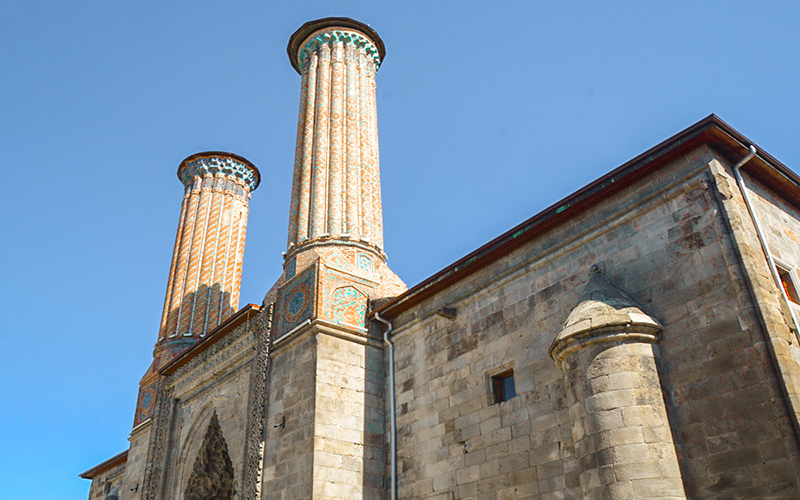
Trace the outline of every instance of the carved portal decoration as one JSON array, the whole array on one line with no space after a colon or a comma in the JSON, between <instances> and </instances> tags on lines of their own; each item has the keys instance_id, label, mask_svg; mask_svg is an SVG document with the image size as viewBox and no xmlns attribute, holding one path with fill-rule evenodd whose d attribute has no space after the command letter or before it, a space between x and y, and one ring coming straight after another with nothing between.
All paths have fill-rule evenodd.
<instances>
[{"instance_id":1,"label":"carved portal decoration","mask_svg":"<svg viewBox=\"0 0 800 500\"><path fill-rule=\"evenodd\" d=\"M221 429L216 412L214 412L202 443L200 451L195 461L184 495L184 500L232 500L235 492L234 485L234 471L232 462L228 452L228 448Z\"/></svg>"},{"instance_id":2,"label":"carved portal decoration","mask_svg":"<svg viewBox=\"0 0 800 500\"><path fill-rule=\"evenodd\" d=\"M268 402L267 378L269 371L269 356L270 338L274 308L274 304L270 304L265 315L260 315L260 325L256 330L258 337L256 349L256 355L251 372L248 406L247 436L245 443L245 457L243 471L243 486L240 495L240 500L257 500L261 498L261 477L264 454L264 424Z\"/></svg>"}]
</instances>

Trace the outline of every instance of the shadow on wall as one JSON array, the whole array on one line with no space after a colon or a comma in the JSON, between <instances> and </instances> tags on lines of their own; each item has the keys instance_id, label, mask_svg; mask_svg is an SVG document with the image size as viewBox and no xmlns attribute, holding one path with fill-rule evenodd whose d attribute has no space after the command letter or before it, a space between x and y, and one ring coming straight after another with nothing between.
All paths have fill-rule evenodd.
<instances>
[{"instance_id":1,"label":"shadow on wall","mask_svg":"<svg viewBox=\"0 0 800 500\"><path fill-rule=\"evenodd\" d=\"M223 291L221 283L216 283L211 286L201 285L197 291L186 294L183 298L180 305L170 310L166 324L156 348L156 369L162 368L173 359L203 338L211 331L237 311L231 301L231 292Z\"/></svg>"},{"instance_id":2,"label":"shadow on wall","mask_svg":"<svg viewBox=\"0 0 800 500\"><path fill-rule=\"evenodd\" d=\"M197 291L186 294L181 301L180 305L170 310L165 328L164 337L168 338L185 337L203 337L235 312L235 308L231 301L231 292L222 290L222 284L215 283L210 286L202 284Z\"/></svg>"},{"instance_id":3,"label":"shadow on wall","mask_svg":"<svg viewBox=\"0 0 800 500\"><path fill-rule=\"evenodd\" d=\"M388 427L384 402L385 398L384 391L385 385L384 350L367 346L366 351L365 396L363 417L364 421L363 471L362 486L365 498L382 498L386 491L392 486L389 484L391 475L387 468L386 455L388 451L385 438Z\"/></svg>"}]
</instances>

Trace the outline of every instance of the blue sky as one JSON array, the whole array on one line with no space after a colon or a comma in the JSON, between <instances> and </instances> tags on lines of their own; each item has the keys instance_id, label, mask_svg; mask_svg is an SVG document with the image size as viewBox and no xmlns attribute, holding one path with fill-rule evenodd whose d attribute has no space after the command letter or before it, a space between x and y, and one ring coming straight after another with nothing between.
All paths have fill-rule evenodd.
<instances>
[{"instance_id":1,"label":"blue sky","mask_svg":"<svg viewBox=\"0 0 800 500\"><path fill-rule=\"evenodd\" d=\"M263 180L251 201L241 303L259 303L279 274L285 244L300 82L284 51L290 35L305 21L330 15L349 16L370 24L383 37L388 53L377 79L386 248L392 269L411 286L627 160L714 112L792 169L799 170L800 5L796 2L360 2L170 1L0 0L0 214L0 340L0 486L6 499L86 499L89 483L76 475L127 448L138 382L150 361L158 327L183 189L175 174L179 161L196 151L223 150L243 155L259 167Z\"/></svg>"}]
</instances>

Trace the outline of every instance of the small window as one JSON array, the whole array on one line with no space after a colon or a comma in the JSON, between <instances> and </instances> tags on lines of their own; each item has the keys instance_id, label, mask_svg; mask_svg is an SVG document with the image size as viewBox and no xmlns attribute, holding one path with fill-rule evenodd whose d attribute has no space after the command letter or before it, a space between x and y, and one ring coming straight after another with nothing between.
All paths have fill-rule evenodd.
<instances>
[{"instance_id":1,"label":"small window","mask_svg":"<svg viewBox=\"0 0 800 500\"><path fill-rule=\"evenodd\" d=\"M499 375L492 377L492 384L495 402L499 404L508 400L516 396L513 371L509 371Z\"/></svg>"},{"instance_id":2,"label":"small window","mask_svg":"<svg viewBox=\"0 0 800 500\"><path fill-rule=\"evenodd\" d=\"M780 279L781 283L788 298L792 302L796 304L800 304L800 298L799 296L790 272L787 270L779 266L776 266Z\"/></svg>"}]
</instances>

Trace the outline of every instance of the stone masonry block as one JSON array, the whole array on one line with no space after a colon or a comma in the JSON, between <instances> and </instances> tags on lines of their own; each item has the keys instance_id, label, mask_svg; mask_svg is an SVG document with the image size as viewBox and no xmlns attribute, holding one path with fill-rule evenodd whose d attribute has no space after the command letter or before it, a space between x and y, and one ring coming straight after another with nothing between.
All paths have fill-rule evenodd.
<instances>
[{"instance_id":1,"label":"stone masonry block","mask_svg":"<svg viewBox=\"0 0 800 500\"><path fill-rule=\"evenodd\" d=\"M584 401L587 411L591 413L625 407L633 406L637 404L637 400L642 396L630 389L624 389L601 393L587 397Z\"/></svg>"},{"instance_id":2,"label":"stone masonry block","mask_svg":"<svg viewBox=\"0 0 800 500\"><path fill-rule=\"evenodd\" d=\"M663 478L659 479L650 478L646 479L636 479L632 480L633 490L636 497L641 499L656 498L661 499L667 497L680 498L684 498L684 490L682 482L679 478Z\"/></svg>"},{"instance_id":3,"label":"stone masonry block","mask_svg":"<svg viewBox=\"0 0 800 500\"><path fill-rule=\"evenodd\" d=\"M661 477L661 469L657 461L643 461L643 462L616 464L614 466L614 472L617 480L622 481L627 481L635 479L657 478Z\"/></svg>"}]
</instances>

